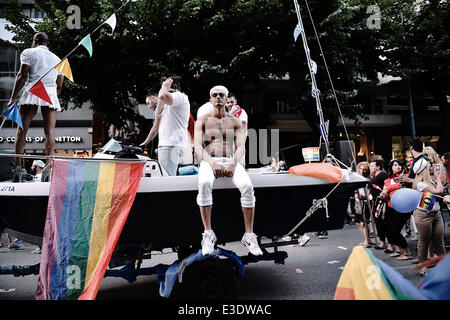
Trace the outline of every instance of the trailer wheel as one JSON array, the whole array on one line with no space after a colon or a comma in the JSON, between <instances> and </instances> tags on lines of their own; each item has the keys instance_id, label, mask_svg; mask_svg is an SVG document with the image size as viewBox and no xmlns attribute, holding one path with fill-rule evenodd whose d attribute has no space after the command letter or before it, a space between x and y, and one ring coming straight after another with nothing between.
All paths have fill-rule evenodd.
<instances>
[{"instance_id":1,"label":"trailer wheel","mask_svg":"<svg viewBox=\"0 0 450 320\"><path fill-rule=\"evenodd\" d=\"M205 300L228 300L237 298L240 288L240 283L238 274L236 268L231 260L227 259L207 259L191 265L186 269L181 286L182 299Z\"/></svg>"}]
</instances>

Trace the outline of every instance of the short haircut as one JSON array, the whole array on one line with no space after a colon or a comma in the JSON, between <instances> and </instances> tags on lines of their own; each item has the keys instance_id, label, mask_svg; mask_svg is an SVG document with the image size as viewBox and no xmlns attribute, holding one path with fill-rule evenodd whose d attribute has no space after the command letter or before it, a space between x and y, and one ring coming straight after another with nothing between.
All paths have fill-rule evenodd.
<instances>
[{"instance_id":1,"label":"short haircut","mask_svg":"<svg viewBox=\"0 0 450 320\"><path fill-rule=\"evenodd\" d=\"M233 98L237 100L235 95L231 92L229 92L227 97L229 98Z\"/></svg>"},{"instance_id":2,"label":"short haircut","mask_svg":"<svg viewBox=\"0 0 450 320\"><path fill-rule=\"evenodd\" d=\"M146 96L146 98L149 98L153 96L156 97L158 97L158 93L154 92L149 92Z\"/></svg>"},{"instance_id":3,"label":"short haircut","mask_svg":"<svg viewBox=\"0 0 450 320\"><path fill-rule=\"evenodd\" d=\"M372 159L371 162L374 162L376 166L380 168L381 169L385 168L384 167L384 160L382 159Z\"/></svg>"},{"instance_id":4,"label":"short haircut","mask_svg":"<svg viewBox=\"0 0 450 320\"><path fill-rule=\"evenodd\" d=\"M413 138L415 139L411 139L409 143L410 147L411 147L417 152L423 152L423 141L419 138Z\"/></svg>"},{"instance_id":5,"label":"short haircut","mask_svg":"<svg viewBox=\"0 0 450 320\"><path fill-rule=\"evenodd\" d=\"M39 32L35 34L33 38L36 44L43 45L41 44L47 45L49 41L47 34L43 32Z\"/></svg>"}]
</instances>

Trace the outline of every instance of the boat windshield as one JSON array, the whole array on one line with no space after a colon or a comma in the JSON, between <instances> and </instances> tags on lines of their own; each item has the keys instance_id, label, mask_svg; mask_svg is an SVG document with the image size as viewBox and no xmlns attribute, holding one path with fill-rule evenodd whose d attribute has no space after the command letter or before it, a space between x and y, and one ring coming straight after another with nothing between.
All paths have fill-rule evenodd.
<instances>
[{"instance_id":1,"label":"boat windshield","mask_svg":"<svg viewBox=\"0 0 450 320\"><path fill-rule=\"evenodd\" d=\"M112 138L109 142L100 149L100 152L104 153L105 152L109 152L116 153L122 150L122 147L119 142L113 139Z\"/></svg>"}]
</instances>

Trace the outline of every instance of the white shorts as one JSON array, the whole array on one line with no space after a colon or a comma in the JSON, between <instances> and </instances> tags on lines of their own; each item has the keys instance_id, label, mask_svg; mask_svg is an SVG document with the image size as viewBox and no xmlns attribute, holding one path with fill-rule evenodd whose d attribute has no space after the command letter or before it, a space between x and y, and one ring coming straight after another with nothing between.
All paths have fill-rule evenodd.
<instances>
[{"instance_id":1,"label":"white shorts","mask_svg":"<svg viewBox=\"0 0 450 320\"><path fill-rule=\"evenodd\" d=\"M198 176L198 189L197 204L200 206L208 206L213 204L212 189L215 178L214 173L209 163L205 161L201 161ZM255 200L253 185L247 173L241 164L237 163L232 177L231 178L234 185L238 188L241 193L241 206L245 208L254 208L256 199ZM232 161L232 157L212 157L217 164L224 167Z\"/></svg>"}]
</instances>

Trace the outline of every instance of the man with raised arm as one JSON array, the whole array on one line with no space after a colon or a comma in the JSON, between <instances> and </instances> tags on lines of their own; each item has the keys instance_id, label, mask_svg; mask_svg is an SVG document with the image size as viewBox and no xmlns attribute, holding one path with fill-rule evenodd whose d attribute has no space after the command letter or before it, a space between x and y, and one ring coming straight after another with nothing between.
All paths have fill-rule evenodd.
<instances>
[{"instance_id":1,"label":"man with raised arm","mask_svg":"<svg viewBox=\"0 0 450 320\"><path fill-rule=\"evenodd\" d=\"M263 255L259 247L256 236L253 232L253 226L255 207L255 197L252 183L244 168L238 163L244 153L245 136L241 121L226 112L225 107L228 91L224 86L215 86L210 91L210 101L213 106L213 111L199 117L195 125L194 142L194 149L197 157L201 160L198 177L198 191L197 202L199 206L204 229L202 244L202 255L212 254L217 239L211 227L211 213L213 201L212 194L213 183L216 178L231 178L233 183L239 190L241 194L241 203L245 227L245 233L241 241L253 255ZM233 153L233 141L236 148Z\"/></svg>"}]
</instances>

